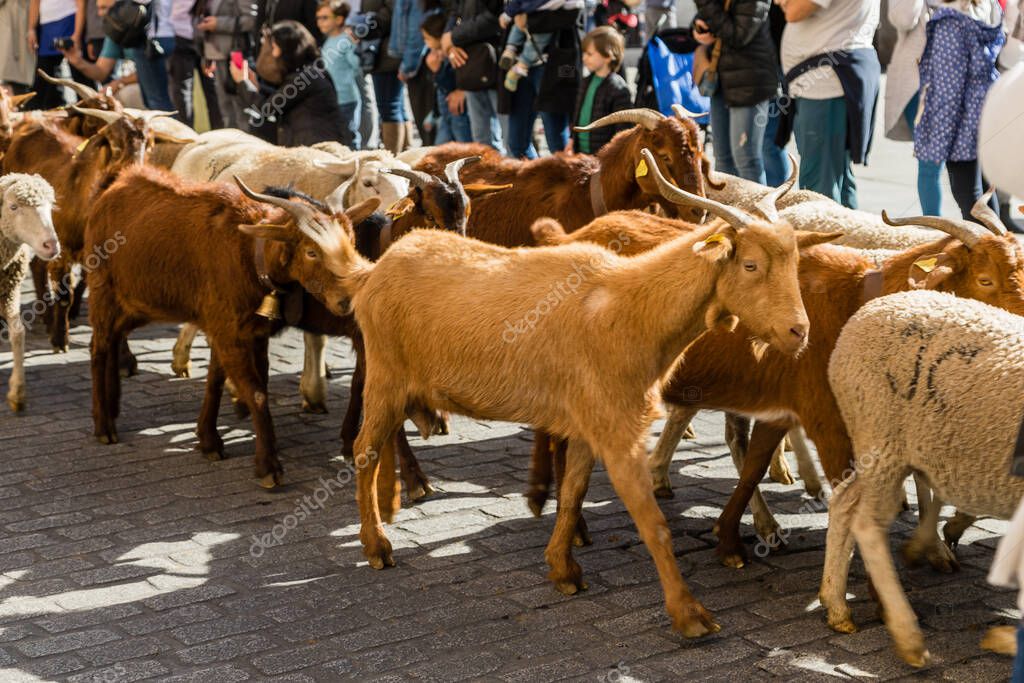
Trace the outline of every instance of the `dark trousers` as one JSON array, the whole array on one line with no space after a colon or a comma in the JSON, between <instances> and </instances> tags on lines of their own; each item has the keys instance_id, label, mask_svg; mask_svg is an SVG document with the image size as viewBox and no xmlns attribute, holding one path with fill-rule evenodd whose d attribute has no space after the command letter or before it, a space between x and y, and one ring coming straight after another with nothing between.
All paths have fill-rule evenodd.
<instances>
[{"instance_id":1,"label":"dark trousers","mask_svg":"<svg viewBox=\"0 0 1024 683\"><path fill-rule=\"evenodd\" d=\"M42 78L37 73L32 88L37 95L27 103L26 109L52 109L66 104L64 97L63 87L49 83ZM41 70L53 77L59 77L60 64L65 60L62 54L53 56L37 56L37 69ZM77 82L94 88L97 84L76 69L71 67L72 78Z\"/></svg>"},{"instance_id":2,"label":"dark trousers","mask_svg":"<svg viewBox=\"0 0 1024 683\"><path fill-rule=\"evenodd\" d=\"M420 137L424 146L430 146L434 144L435 129L425 130L424 122L433 110L436 99L434 82L426 68L421 67L416 76L406 82L413 119Z\"/></svg>"},{"instance_id":3,"label":"dark trousers","mask_svg":"<svg viewBox=\"0 0 1024 683\"><path fill-rule=\"evenodd\" d=\"M984 193L984 182L977 159L970 161L946 161L946 167L952 193L964 219L974 221L971 215L971 210L974 204ZM988 201L992 209L998 213L999 209L994 196Z\"/></svg>"},{"instance_id":4,"label":"dark trousers","mask_svg":"<svg viewBox=\"0 0 1024 683\"><path fill-rule=\"evenodd\" d=\"M176 118L190 126L194 126L193 95L195 75L198 73L206 102L211 128L218 129L224 127L218 104L214 80L205 76L202 70L201 60L193 40L176 36L174 49L168 61L168 68L171 96L174 107L178 112Z\"/></svg>"}]
</instances>

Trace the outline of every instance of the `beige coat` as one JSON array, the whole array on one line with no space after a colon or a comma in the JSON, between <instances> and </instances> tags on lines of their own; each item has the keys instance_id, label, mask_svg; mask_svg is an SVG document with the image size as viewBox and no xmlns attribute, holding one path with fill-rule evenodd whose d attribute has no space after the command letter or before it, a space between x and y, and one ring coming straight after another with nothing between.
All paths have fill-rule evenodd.
<instances>
[{"instance_id":1,"label":"beige coat","mask_svg":"<svg viewBox=\"0 0 1024 683\"><path fill-rule=\"evenodd\" d=\"M34 82L35 64L36 60L35 55L28 50L26 38L26 28L28 24L28 12L29 0L0 0L0 82L13 82L28 86Z\"/></svg>"}]
</instances>

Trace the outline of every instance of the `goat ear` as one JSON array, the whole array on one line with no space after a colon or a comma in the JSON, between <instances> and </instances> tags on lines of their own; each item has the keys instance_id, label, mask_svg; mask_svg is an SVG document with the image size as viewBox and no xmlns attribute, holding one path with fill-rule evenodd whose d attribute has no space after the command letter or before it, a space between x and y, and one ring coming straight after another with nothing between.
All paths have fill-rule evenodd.
<instances>
[{"instance_id":1,"label":"goat ear","mask_svg":"<svg viewBox=\"0 0 1024 683\"><path fill-rule=\"evenodd\" d=\"M391 205L385 213L391 220L396 220L410 213L416 207L414 200L409 197L404 197Z\"/></svg>"},{"instance_id":2,"label":"goat ear","mask_svg":"<svg viewBox=\"0 0 1024 683\"><path fill-rule=\"evenodd\" d=\"M376 197L372 197L346 210L345 214L354 225L362 222L377 210L381 202L380 198Z\"/></svg>"},{"instance_id":3,"label":"goat ear","mask_svg":"<svg viewBox=\"0 0 1024 683\"><path fill-rule=\"evenodd\" d=\"M799 249L805 249L817 245L831 242L845 235L841 232L822 233L824 232L796 231L797 244Z\"/></svg>"},{"instance_id":4,"label":"goat ear","mask_svg":"<svg viewBox=\"0 0 1024 683\"><path fill-rule=\"evenodd\" d=\"M513 184L494 185L483 183L470 183L463 186L466 193L471 199L487 195L492 193L499 192L512 188Z\"/></svg>"},{"instance_id":5,"label":"goat ear","mask_svg":"<svg viewBox=\"0 0 1024 683\"><path fill-rule=\"evenodd\" d=\"M241 224L238 226L240 231L249 236L262 239L294 243L298 242L299 238L297 231L285 225L265 223L258 224Z\"/></svg>"},{"instance_id":6,"label":"goat ear","mask_svg":"<svg viewBox=\"0 0 1024 683\"><path fill-rule=\"evenodd\" d=\"M30 92L25 94L11 97L10 102L11 102L12 108L16 109L33 98L37 94L34 92Z\"/></svg>"},{"instance_id":7,"label":"goat ear","mask_svg":"<svg viewBox=\"0 0 1024 683\"><path fill-rule=\"evenodd\" d=\"M735 228L727 226L710 235L703 240L699 241L693 245L693 250L696 255L713 262L728 259L733 253L737 234Z\"/></svg>"},{"instance_id":8,"label":"goat ear","mask_svg":"<svg viewBox=\"0 0 1024 683\"><path fill-rule=\"evenodd\" d=\"M936 289L956 271L956 259L947 253L939 253L917 259L911 266L908 276L908 281L913 289Z\"/></svg>"},{"instance_id":9,"label":"goat ear","mask_svg":"<svg viewBox=\"0 0 1024 683\"><path fill-rule=\"evenodd\" d=\"M535 243L540 246L560 244L565 240L566 233L563 227L557 220L550 218L539 218L531 225L530 229Z\"/></svg>"}]
</instances>

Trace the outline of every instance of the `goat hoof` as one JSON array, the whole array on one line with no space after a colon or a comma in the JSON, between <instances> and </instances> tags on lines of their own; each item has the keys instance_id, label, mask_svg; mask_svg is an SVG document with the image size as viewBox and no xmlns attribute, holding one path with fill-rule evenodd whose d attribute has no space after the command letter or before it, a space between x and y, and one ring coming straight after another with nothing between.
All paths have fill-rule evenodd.
<instances>
[{"instance_id":1,"label":"goat hoof","mask_svg":"<svg viewBox=\"0 0 1024 683\"><path fill-rule=\"evenodd\" d=\"M527 504L532 513L536 517L540 517L547 500L549 496L549 492L547 487L541 484L535 484L526 494Z\"/></svg>"},{"instance_id":2,"label":"goat hoof","mask_svg":"<svg viewBox=\"0 0 1024 683\"><path fill-rule=\"evenodd\" d=\"M845 615L847 616L834 618L830 617L828 625L833 630L839 633L850 634L857 632L858 628L849 615Z\"/></svg>"},{"instance_id":3,"label":"goat hoof","mask_svg":"<svg viewBox=\"0 0 1024 683\"><path fill-rule=\"evenodd\" d=\"M407 495L410 502L415 502L425 498L435 493L435 489L428 483L424 482L408 488Z\"/></svg>"},{"instance_id":4,"label":"goat hoof","mask_svg":"<svg viewBox=\"0 0 1024 683\"><path fill-rule=\"evenodd\" d=\"M118 443L118 438L116 432L110 431L112 432L97 435L97 438L100 443L104 445L112 445Z\"/></svg>"},{"instance_id":5,"label":"goat hoof","mask_svg":"<svg viewBox=\"0 0 1024 683\"><path fill-rule=\"evenodd\" d=\"M272 472L259 479L259 485L265 489L273 489L283 483L283 473L279 472Z\"/></svg>"},{"instance_id":6,"label":"goat hoof","mask_svg":"<svg viewBox=\"0 0 1024 683\"><path fill-rule=\"evenodd\" d=\"M665 484L661 484L656 486L654 490L654 494L656 498L669 499L674 498L674 493L670 485Z\"/></svg>"},{"instance_id":7,"label":"goat hoof","mask_svg":"<svg viewBox=\"0 0 1024 683\"><path fill-rule=\"evenodd\" d=\"M205 458L210 461L219 461L225 459L222 446L220 449L207 450L203 449L202 453Z\"/></svg>"},{"instance_id":8,"label":"goat hoof","mask_svg":"<svg viewBox=\"0 0 1024 683\"><path fill-rule=\"evenodd\" d=\"M990 651L998 654L1010 656L1016 656L1017 652L1016 626L1003 625L991 627L985 634L980 643L980 647L984 650Z\"/></svg>"},{"instance_id":9,"label":"goat hoof","mask_svg":"<svg viewBox=\"0 0 1024 683\"><path fill-rule=\"evenodd\" d=\"M589 586L586 581L581 580L576 581L556 581L554 585L556 589L561 593L568 596L574 595L581 591L588 590Z\"/></svg>"},{"instance_id":10,"label":"goat hoof","mask_svg":"<svg viewBox=\"0 0 1024 683\"><path fill-rule=\"evenodd\" d=\"M769 469L769 476L771 481L785 485L792 485L796 483L788 466L776 466L774 460Z\"/></svg>"},{"instance_id":11,"label":"goat hoof","mask_svg":"<svg viewBox=\"0 0 1024 683\"><path fill-rule=\"evenodd\" d=\"M902 647L896 643L895 648L898 655L904 662L913 667L918 668L924 667L930 661L930 653L924 648L923 644L914 646Z\"/></svg>"},{"instance_id":12,"label":"goat hoof","mask_svg":"<svg viewBox=\"0 0 1024 683\"><path fill-rule=\"evenodd\" d=\"M184 365L180 365L172 361L171 367L173 374L177 377L186 378L190 378L190 362L185 363Z\"/></svg>"},{"instance_id":13,"label":"goat hoof","mask_svg":"<svg viewBox=\"0 0 1024 683\"><path fill-rule=\"evenodd\" d=\"M26 400L22 397L7 397L7 404L12 412L17 414L23 412L26 407Z\"/></svg>"},{"instance_id":14,"label":"goat hoof","mask_svg":"<svg viewBox=\"0 0 1024 683\"><path fill-rule=\"evenodd\" d=\"M720 631L721 627L714 620L713 616L698 602L694 600L692 605L684 605L681 615L673 615L673 628L687 638L698 638Z\"/></svg>"},{"instance_id":15,"label":"goat hoof","mask_svg":"<svg viewBox=\"0 0 1024 683\"><path fill-rule=\"evenodd\" d=\"M330 368L330 367L325 364L324 373L324 377L327 379L331 379L333 376L332 372Z\"/></svg>"},{"instance_id":16,"label":"goat hoof","mask_svg":"<svg viewBox=\"0 0 1024 683\"><path fill-rule=\"evenodd\" d=\"M328 412L325 404L321 402L311 402L303 398L302 405L302 412L313 414L327 414Z\"/></svg>"},{"instance_id":17,"label":"goat hoof","mask_svg":"<svg viewBox=\"0 0 1024 683\"><path fill-rule=\"evenodd\" d=\"M820 482L812 483L809 484L805 482L805 490L807 494L811 497L816 500L821 500L823 492Z\"/></svg>"},{"instance_id":18,"label":"goat hoof","mask_svg":"<svg viewBox=\"0 0 1024 683\"><path fill-rule=\"evenodd\" d=\"M447 419L443 418L438 418L434 426L433 434L441 436L450 435L449 427Z\"/></svg>"},{"instance_id":19,"label":"goat hoof","mask_svg":"<svg viewBox=\"0 0 1024 683\"><path fill-rule=\"evenodd\" d=\"M390 543L386 543L376 550L372 550L368 548L364 548L364 553L370 567L376 570L381 570L387 567L392 567L396 566L392 553Z\"/></svg>"},{"instance_id":20,"label":"goat hoof","mask_svg":"<svg viewBox=\"0 0 1024 683\"><path fill-rule=\"evenodd\" d=\"M960 566L953 551L943 543L937 542L916 543L913 538L902 546L902 554L905 564L910 567L916 567L926 561L933 569L942 573L952 573L959 570Z\"/></svg>"},{"instance_id":21,"label":"goat hoof","mask_svg":"<svg viewBox=\"0 0 1024 683\"><path fill-rule=\"evenodd\" d=\"M67 353L69 348L66 344L64 345L53 345L53 352L57 354Z\"/></svg>"},{"instance_id":22,"label":"goat hoof","mask_svg":"<svg viewBox=\"0 0 1024 683\"><path fill-rule=\"evenodd\" d=\"M697 438L696 434L692 426L687 426L687 427L683 434L682 439L688 439L692 440Z\"/></svg>"}]
</instances>

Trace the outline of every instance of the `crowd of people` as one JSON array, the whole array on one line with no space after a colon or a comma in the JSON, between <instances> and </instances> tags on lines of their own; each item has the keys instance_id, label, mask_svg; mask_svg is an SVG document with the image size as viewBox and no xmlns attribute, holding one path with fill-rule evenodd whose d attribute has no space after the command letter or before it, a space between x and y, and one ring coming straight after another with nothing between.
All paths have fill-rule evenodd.
<instances>
[{"instance_id":1,"label":"crowd of people","mask_svg":"<svg viewBox=\"0 0 1024 683\"><path fill-rule=\"evenodd\" d=\"M115 90L137 82L146 108L177 111L181 120L192 125L193 87L203 89L211 127L239 128L286 146L336 140L353 149L381 146L397 153L412 143L412 125L422 144L478 141L514 158L536 158L535 123L540 116L547 150L594 154L615 134L615 128L573 135L572 128L634 105L624 74L625 33L640 16L648 36L676 27L676 0L327 0L0 0L0 53L0 80L17 92L36 91L31 107L50 108L64 103L60 89L35 75L36 68L55 76L65 60L74 80ZM880 20L880 0L694 0L696 13L689 29L695 47L692 88L709 101L711 145L718 170L775 186L790 173L784 147L793 136L801 158L800 184L855 209L858 191L851 164L867 162L876 112L884 104L884 134L896 140L912 140L922 213L937 216L941 207L940 175L944 166L954 198L965 218L985 187L978 161L978 127L983 99L1002 71L1022 61L1022 0L889 0L883 5L897 34L884 94L880 94L881 66L873 43ZM116 40L140 5L147 15L143 36L130 44ZM1016 230L1006 195L997 206L1005 223Z\"/></svg>"}]
</instances>

